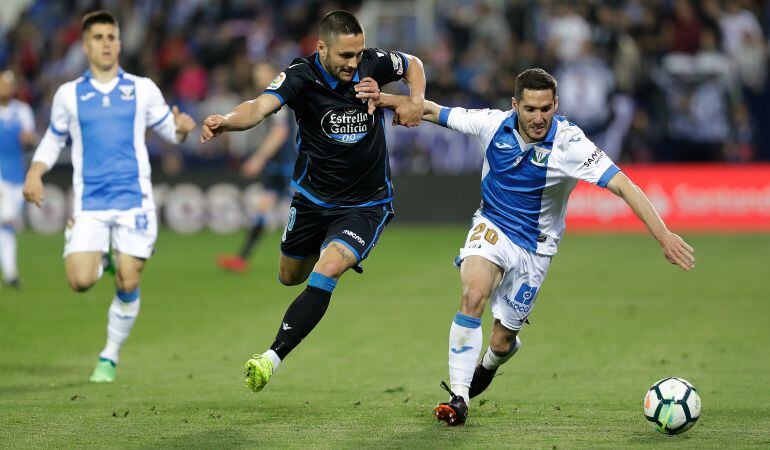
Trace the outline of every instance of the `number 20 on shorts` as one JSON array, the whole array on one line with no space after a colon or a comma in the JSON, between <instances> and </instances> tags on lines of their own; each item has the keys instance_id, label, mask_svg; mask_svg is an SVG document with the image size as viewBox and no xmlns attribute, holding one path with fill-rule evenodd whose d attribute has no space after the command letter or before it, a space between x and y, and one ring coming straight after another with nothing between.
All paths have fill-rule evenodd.
<instances>
[{"instance_id":1,"label":"number 20 on shorts","mask_svg":"<svg viewBox=\"0 0 770 450\"><path fill-rule=\"evenodd\" d=\"M473 233L468 241L473 241L481 239L482 234L484 235L484 239L488 242L493 245L497 243L498 237L498 233L492 229L487 227L485 223L480 223L473 228Z\"/></svg>"}]
</instances>

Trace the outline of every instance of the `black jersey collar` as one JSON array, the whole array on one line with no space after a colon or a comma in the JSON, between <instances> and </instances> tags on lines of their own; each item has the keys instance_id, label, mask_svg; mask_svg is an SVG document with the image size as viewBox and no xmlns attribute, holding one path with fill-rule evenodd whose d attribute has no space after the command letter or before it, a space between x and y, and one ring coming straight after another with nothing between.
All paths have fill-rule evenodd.
<instances>
[{"instance_id":1,"label":"black jersey collar","mask_svg":"<svg viewBox=\"0 0 770 450\"><path fill-rule=\"evenodd\" d=\"M315 64L322 74L325 81L332 89L336 89L339 83L339 80L328 73L320 62L318 53L316 51L314 60ZM359 75L357 69L352 80L354 82L359 82Z\"/></svg>"}]
</instances>

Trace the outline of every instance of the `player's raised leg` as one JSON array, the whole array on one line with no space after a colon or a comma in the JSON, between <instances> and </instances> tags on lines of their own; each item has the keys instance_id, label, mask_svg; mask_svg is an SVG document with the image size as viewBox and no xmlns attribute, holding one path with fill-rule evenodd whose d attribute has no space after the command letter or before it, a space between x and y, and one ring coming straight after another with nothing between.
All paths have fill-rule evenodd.
<instances>
[{"instance_id":1,"label":"player's raised leg","mask_svg":"<svg viewBox=\"0 0 770 450\"><path fill-rule=\"evenodd\" d=\"M315 327L320 321L328 308L331 296L339 278L344 272L358 262L352 251L346 246L337 242L331 242L321 253L309 276L307 287L289 306L284 316L273 344L264 354L256 355L247 362L245 370L246 386L255 392L261 391L281 362ZM281 279L284 284L290 284L299 280L304 275L301 271L307 262L292 263L297 270L293 273L281 271Z\"/></svg>"},{"instance_id":2,"label":"player's raised leg","mask_svg":"<svg viewBox=\"0 0 770 450\"><path fill-rule=\"evenodd\" d=\"M141 271L144 266L145 260L127 254L116 252L116 293L110 305L108 312L107 341L99 356L99 360L90 379L93 382L110 382L114 381L116 369L119 359L119 353L122 346L128 337L133 327L139 312L141 303L139 283Z\"/></svg>"},{"instance_id":3,"label":"player's raised leg","mask_svg":"<svg viewBox=\"0 0 770 450\"><path fill-rule=\"evenodd\" d=\"M476 366L470 386L469 393L471 399L481 394L491 383L499 366L508 361L521 347L521 341L518 335L518 330L511 330L502 325L500 320L495 320L488 348L481 360Z\"/></svg>"}]
</instances>

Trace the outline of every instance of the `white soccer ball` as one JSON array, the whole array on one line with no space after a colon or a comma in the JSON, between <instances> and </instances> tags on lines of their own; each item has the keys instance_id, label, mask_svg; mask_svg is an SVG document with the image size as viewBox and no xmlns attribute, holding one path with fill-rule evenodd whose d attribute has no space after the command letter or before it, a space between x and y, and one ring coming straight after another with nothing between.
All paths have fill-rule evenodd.
<instances>
[{"instance_id":1,"label":"white soccer ball","mask_svg":"<svg viewBox=\"0 0 770 450\"><path fill-rule=\"evenodd\" d=\"M667 435L673 435L682 433L692 427L699 418L701 411L701 399L694 386L682 378L669 377L660 380L651 386L644 398L643 403L644 415L657 431Z\"/></svg>"}]
</instances>

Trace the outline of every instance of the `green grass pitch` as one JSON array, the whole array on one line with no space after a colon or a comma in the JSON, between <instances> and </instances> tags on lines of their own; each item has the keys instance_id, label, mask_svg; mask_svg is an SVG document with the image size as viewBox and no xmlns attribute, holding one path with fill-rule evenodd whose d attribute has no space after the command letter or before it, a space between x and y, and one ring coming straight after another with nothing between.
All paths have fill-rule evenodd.
<instances>
[{"instance_id":1,"label":"green grass pitch","mask_svg":"<svg viewBox=\"0 0 770 450\"><path fill-rule=\"evenodd\" d=\"M473 403L466 427L449 429L432 418L432 406L446 398L438 383L447 378L447 333L459 301L459 276L450 263L466 235L463 227L414 227L394 225L384 234L363 275L345 274L320 325L285 362L263 392L254 396L242 386L242 365L252 353L264 351L272 341L285 308L301 289L280 286L276 278L279 233L268 234L257 249L249 274L241 276L220 272L213 264L216 254L236 248L242 236L160 234L157 254L146 267L142 285L142 312L121 356L117 382L111 385L91 385L87 381L105 338L107 308L114 291L110 276L86 294L75 294L66 287L61 258L62 236L21 235L20 260L24 284L23 291L0 290L0 448L128 447L355 448L753 448L770 446L769 280L770 236L685 236L697 248L698 269L688 274L666 263L653 239L640 235L567 235L553 263L528 326L522 331L523 350L505 366L488 391ZM681 436L666 437L655 432L642 415L642 397L653 382L670 375L686 378L700 390L704 412L695 427ZM488 310L484 318L485 338L491 322Z\"/></svg>"}]
</instances>

